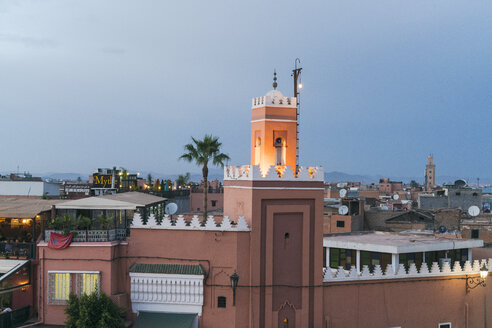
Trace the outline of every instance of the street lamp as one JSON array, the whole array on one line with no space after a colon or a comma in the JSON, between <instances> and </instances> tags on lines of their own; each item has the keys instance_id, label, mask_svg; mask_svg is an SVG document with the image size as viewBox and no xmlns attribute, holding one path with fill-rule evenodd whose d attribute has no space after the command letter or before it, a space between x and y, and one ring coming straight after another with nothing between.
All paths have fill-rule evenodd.
<instances>
[{"instance_id":1,"label":"street lamp","mask_svg":"<svg viewBox=\"0 0 492 328\"><path fill-rule=\"evenodd\" d=\"M238 283L239 277L236 271L236 269L233 274L230 276L231 286L233 290L233 306L235 306L236 290Z\"/></svg>"},{"instance_id":2,"label":"street lamp","mask_svg":"<svg viewBox=\"0 0 492 328\"><path fill-rule=\"evenodd\" d=\"M488 270L484 263L480 270L480 276L478 277L471 277L467 276L466 279L466 293L469 293L471 289L473 289L479 286L485 287L486 286L485 281L488 275Z\"/></svg>"}]
</instances>

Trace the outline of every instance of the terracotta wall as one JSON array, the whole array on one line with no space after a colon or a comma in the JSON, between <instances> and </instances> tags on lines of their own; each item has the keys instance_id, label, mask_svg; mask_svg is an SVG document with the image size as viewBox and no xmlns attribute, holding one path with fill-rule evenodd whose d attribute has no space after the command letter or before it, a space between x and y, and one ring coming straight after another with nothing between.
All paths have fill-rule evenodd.
<instances>
[{"instance_id":1,"label":"terracotta wall","mask_svg":"<svg viewBox=\"0 0 492 328\"><path fill-rule=\"evenodd\" d=\"M484 327L485 313L484 308L486 308L489 325L492 311L492 301L486 297L492 294L492 283L485 287L478 287L467 294L465 288L465 276L460 276L447 279L425 279L383 280L375 282L324 283L324 327L334 328L397 327L438 327L439 323L451 322L452 326L461 328Z\"/></svg>"},{"instance_id":2,"label":"terracotta wall","mask_svg":"<svg viewBox=\"0 0 492 328\"><path fill-rule=\"evenodd\" d=\"M208 211L213 211L219 209L224 209L224 193L208 193L207 196ZM203 192L194 192L190 194L190 211L194 212L197 211L203 211ZM213 201L215 201L215 206L213 206Z\"/></svg>"},{"instance_id":3,"label":"terracotta wall","mask_svg":"<svg viewBox=\"0 0 492 328\"><path fill-rule=\"evenodd\" d=\"M122 292L126 292L119 283L118 278L122 271L117 272L115 268L120 265L118 255L125 245L118 245L118 242L94 243L73 243L72 246L62 250L51 249L47 247L45 242L41 242L38 246L39 260L36 284L36 300L39 305L38 312L38 316L45 324L62 325L65 320L64 305L52 305L48 304L48 271L101 271L100 289L109 296Z\"/></svg>"},{"instance_id":4,"label":"terracotta wall","mask_svg":"<svg viewBox=\"0 0 492 328\"><path fill-rule=\"evenodd\" d=\"M249 321L248 315L249 311L249 289L240 287L249 283L249 232L230 232L163 230L131 229L131 236L126 240L129 242L126 263L126 270L124 275L126 290L130 291L130 281L127 269L134 263L158 263L201 264L206 272L204 295L203 315L199 318L199 327L207 328L218 327L248 327ZM236 307L232 306L233 295L230 285L230 276L236 269L240 278L236 299ZM227 300L227 308L217 308L217 296L225 296Z\"/></svg>"}]
</instances>

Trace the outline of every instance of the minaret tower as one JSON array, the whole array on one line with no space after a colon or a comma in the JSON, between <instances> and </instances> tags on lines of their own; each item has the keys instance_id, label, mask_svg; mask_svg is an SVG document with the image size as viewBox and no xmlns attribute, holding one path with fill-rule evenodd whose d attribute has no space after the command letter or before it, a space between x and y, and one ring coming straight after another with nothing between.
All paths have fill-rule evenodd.
<instances>
[{"instance_id":1,"label":"minaret tower","mask_svg":"<svg viewBox=\"0 0 492 328\"><path fill-rule=\"evenodd\" d=\"M233 218L243 217L252 231L237 236L237 247L228 251L237 251L236 273L241 277L239 285L256 287L238 289L235 318L231 326L240 328L265 327L285 327L288 322L288 328L323 328L323 284L322 280L323 254L323 224L324 176L322 167L311 167L299 166L296 171L296 97L286 98L277 89L276 73L274 73L273 89L264 96L252 100L251 141L251 165L235 166L226 167L224 171L224 215Z\"/></svg>"},{"instance_id":2,"label":"minaret tower","mask_svg":"<svg viewBox=\"0 0 492 328\"><path fill-rule=\"evenodd\" d=\"M273 85L273 90L269 91L265 96L252 99L251 143L251 165L259 165L261 172L266 172L270 166L290 166L294 171L296 166L296 132L297 126L296 101L296 97L284 97L282 93L277 90L277 81L276 72L274 72Z\"/></svg>"},{"instance_id":3,"label":"minaret tower","mask_svg":"<svg viewBox=\"0 0 492 328\"><path fill-rule=\"evenodd\" d=\"M425 188L427 191L431 191L433 187L435 187L436 186L435 179L436 168L434 163L433 162L433 156L429 154L428 159L428 163L426 164L425 173Z\"/></svg>"}]
</instances>

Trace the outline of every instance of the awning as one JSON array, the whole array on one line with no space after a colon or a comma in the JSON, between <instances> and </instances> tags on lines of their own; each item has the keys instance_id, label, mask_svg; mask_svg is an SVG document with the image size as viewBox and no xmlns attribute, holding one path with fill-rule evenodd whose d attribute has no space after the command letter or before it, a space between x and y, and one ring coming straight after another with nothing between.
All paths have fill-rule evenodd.
<instances>
[{"instance_id":1,"label":"awning","mask_svg":"<svg viewBox=\"0 0 492 328\"><path fill-rule=\"evenodd\" d=\"M198 319L197 314L187 314L169 313L147 312L139 312L137 319L133 327L136 328L193 328L198 327Z\"/></svg>"},{"instance_id":2,"label":"awning","mask_svg":"<svg viewBox=\"0 0 492 328\"><path fill-rule=\"evenodd\" d=\"M0 262L0 293L1 293L26 286L31 283L30 268L30 260L5 260L1 259Z\"/></svg>"}]
</instances>

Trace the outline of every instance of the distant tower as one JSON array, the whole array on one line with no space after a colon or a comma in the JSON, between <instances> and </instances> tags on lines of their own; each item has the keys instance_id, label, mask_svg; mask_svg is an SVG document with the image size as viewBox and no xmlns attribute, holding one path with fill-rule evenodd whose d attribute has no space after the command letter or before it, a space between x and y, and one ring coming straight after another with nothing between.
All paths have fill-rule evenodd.
<instances>
[{"instance_id":1,"label":"distant tower","mask_svg":"<svg viewBox=\"0 0 492 328\"><path fill-rule=\"evenodd\" d=\"M436 168L434 163L433 162L433 156L429 154L428 159L428 163L426 164L425 173L425 189L429 191L433 189L432 188L436 186L435 178Z\"/></svg>"},{"instance_id":2,"label":"distant tower","mask_svg":"<svg viewBox=\"0 0 492 328\"><path fill-rule=\"evenodd\" d=\"M285 165L289 166L294 170L296 166L296 135L297 127L296 98L284 97L280 91L276 90L277 86L277 81L276 72L274 72L273 90L269 91L265 96L252 99L251 143L251 165L258 165L263 172L267 170L269 166Z\"/></svg>"}]
</instances>

